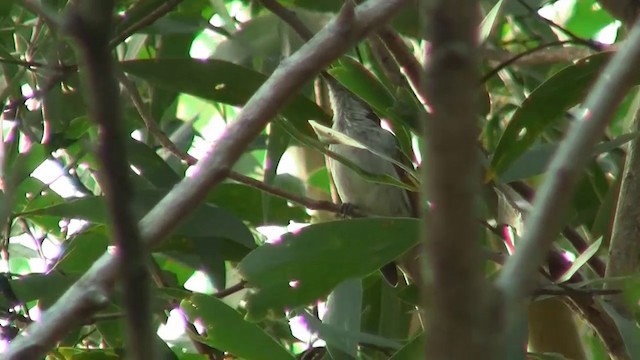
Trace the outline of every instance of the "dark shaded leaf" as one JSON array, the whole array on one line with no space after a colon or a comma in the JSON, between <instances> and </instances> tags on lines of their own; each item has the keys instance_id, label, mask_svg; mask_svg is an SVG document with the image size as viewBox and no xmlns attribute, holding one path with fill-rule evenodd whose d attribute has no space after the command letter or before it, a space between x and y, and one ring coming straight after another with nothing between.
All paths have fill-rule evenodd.
<instances>
[{"instance_id":1,"label":"dark shaded leaf","mask_svg":"<svg viewBox=\"0 0 640 360\"><path fill-rule=\"evenodd\" d=\"M333 325L325 324L304 310L302 315L308 327L321 338L328 342L330 342L335 346L333 352L329 351L332 356L337 359L352 358L348 356L349 348L349 344L353 343L362 344L370 344L382 348L397 349L401 347L398 342L373 335L359 332L347 331ZM340 354L338 356L334 356L334 353Z\"/></svg>"},{"instance_id":2,"label":"dark shaded leaf","mask_svg":"<svg viewBox=\"0 0 640 360\"><path fill-rule=\"evenodd\" d=\"M330 69L329 73L333 76L348 89L366 102L379 114L383 117L387 117L389 109L393 107L395 101L392 95L386 89L364 66L353 59L348 57L342 57L339 61L337 66Z\"/></svg>"},{"instance_id":3,"label":"dark shaded leaf","mask_svg":"<svg viewBox=\"0 0 640 360\"><path fill-rule=\"evenodd\" d=\"M500 176L500 180L506 183L535 176L544 173L559 144L541 144L533 146L512 163L510 167ZM611 151L632 140L639 135L636 133L630 133L619 136L612 140L599 143L593 147L593 152L594 156Z\"/></svg>"},{"instance_id":4,"label":"dark shaded leaf","mask_svg":"<svg viewBox=\"0 0 640 360\"><path fill-rule=\"evenodd\" d=\"M424 334L420 334L411 340L401 349L395 353L393 355L389 360L408 360L419 359L424 358L424 353L425 343Z\"/></svg>"},{"instance_id":5,"label":"dark shaded leaf","mask_svg":"<svg viewBox=\"0 0 640 360\"><path fill-rule=\"evenodd\" d=\"M42 309L46 309L58 299L79 277L73 276L66 276L53 272L48 274L30 274L10 281L11 287L18 299L22 302L27 302L39 300L39 305Z\"/></svg>"},{"instance_id":6,"label":"dark shaded leaf","mask_svg":"<svg viewBox=\"0 0 640 360\"><path fill-rule=\"evenodd\" d=\"M127 141L128 161L138 170L140 175L156 187L160 189L171 189L175 184L181 180L180 176L152 149L145 144L130 138Z\"/></svg>"},{"instance_id":7,"label":"dark shaded leaf","mask_svg":"<svg viewBox=\"0 0 640 360\"><path fill-rule=\"evenodd\" d=\"M61 347L56 350L64 359L81 360L116 360L122 358L116 353L110 349L81 349L75 348Z\"/></svg>"},{"instance_id":8,"label":"dark shaded leaf","mask_svg":"<svg viewBox=\"0 0 640 360\"><path fill-rule=\"evenodd\" d=\"M56 268L67 274L76 274L81 275L106 251L111 242L105 226L95 226L81 232L75 236L65 244L63 252L55 267Z\"/></svg>"},{"instance_id":9,"label":"dark shaded leaf","mask_svg":"<svg viewBox=\"0 0 640 360\"><path fill-rule=\"evenodd\" d=\"M194 237L222 237L235 241L244 246L250 248L255 246L253 236L241 220L219 207L208 204L202 204L194 209L182 222L173 233L175 236ZM95 224L107 225L110 221L108 216L104 197L84 197L64 203L26 213L27 216L51 216L86 220ZM144 190L137 193L133 202L134 214L139 221L146 213L162 199L164 192L152 190Z\"/></svg>"},{"instance_id":10,"label":"dark shaded leaf","mask_svg":"<svg viewBox=\"0 0 640 360\"><path fill-rule=\"evenodd\" d=\"M199 60L186 58L184 59L168 59L127 61L122 63L123 70L146 80L155 85L173 91L186 93L206 99L232 105L241 106L249 99L266 79L266 76L253 70L224 61L216 60ZM312 101L298 94L289 104L283 108L282 114L306 132L310 132L306 123L309 118L327 122L330 117Z\"/></svg>"},{"instance_id":11,"label":"dark shaded leaf","mask_svg":"<svg viewBox=\"0 0 640 360\"><path fill-rule=\"evenodd\" d=\"M640 358L640 330L637 323L634 319L622 314L613 306L603 299L598 299L601 306L614 322L623 340L630 359L635 359ZM637 298L635 302L637 304Z\"/></svg>"},{"instance_id":12,"label":"dark shaded leaf","mask_svg":"<svg viewBox=\"0 0 640 360\"><path fill-rule=\"evenodd\" d=\"M362 290L362 280L358 279L347 279L339 284L328 296L326 304L327 310L322 320L324 327L338 330L347 334L358 334L361 328ZM342 334L339 336L326 336L320 335L325 341L327 345L327 349L334 359L342 358L356 357L358 348L358 341L354 338L346 337Z\"/></svg>"},{"instance_id":13,"label":"dark shaded leaf","mask_svg":"<svg viewBox=\"0 0 640 360\"><path fill-rule=\"evenodd\" d=\"M590 84L594 81L604 63L609 59L610 53L600 53L579 61L565 68L551 77L533 91L516 111L500 139L491 162L491 171L493 176L499 176L534 143L546 128L564 115L569 109L577 104L582 100L589 89Z\"/></svg>"},{"instance_id":14,"label":"dark shaded leaf","mask_svg":"<svg viewBox=\"0 0 640 360\"><path fill-rule=\"evenodd\" d=\"M308 218L308 216L303 208L295 206L292 207L288 205L286 200L263 192L250 186L234 183L224 183L215 187L207 196L207 202L217 205L223 208L246 221L256 226L265 225L288 225L290 221L305 222Z\"/></svg>"}]
</instances>

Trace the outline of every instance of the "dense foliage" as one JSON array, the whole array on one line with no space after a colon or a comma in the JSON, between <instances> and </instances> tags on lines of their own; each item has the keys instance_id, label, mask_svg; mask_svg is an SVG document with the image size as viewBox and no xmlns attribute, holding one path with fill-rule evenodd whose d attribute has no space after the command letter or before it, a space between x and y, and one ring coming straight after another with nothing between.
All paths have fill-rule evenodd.
<instances>
[{"instance_id":1,"label":"dense foliage","mask_svg":"<svg viewBox=\"0 0 640 360\"><path fill-rule=\"evenodd\" d=\"M403 254L420 240L420 219L350 218L331 199L332 188L324 162L326 146L311 124L330 125L331 113L321 81L308 82L247 146L228 179L211 189L159 246L153 247L151 305L158 358L196 359L222 358L225 353L244 359L339 358L416 359L423 348L422 326L416 314L419 297L416 285L402 284L394 289L383 281L377 269ZM30 1L0 1L0 99L3 103L2 188L0 195L1 248L0 315L5 346L40 316L113 245L111 223L97 150L100 134L87 109L92 101L78 46L65 27L70 3L62 0ZM282 61L305 43L282 19L254 0L119 0L110 44L115 60L129 173L124 175L133 185L132 210L138 221L182 180L201 175L192 165L206 154L248 101ZM610 56L609 48L624 36L624 28L594 1L480 0L483 21L479 28L482 83L478 118L484 182L477 218L483 224L481 240L492 260L486 264L486 277L493 280L507 251L505 240L516 242L528 204L545 178L545 169L577 113L578 108ZM566 300L565 291L590 304L585 307L612 317L615 334L602 334L595 316L573 302L573 330L589 359L606 359L613 350L607 336L622 340L631 357L640 356L638 330L633 318L622 317L601 299L603 284L622 292L635 313L640 292L636 276L619 277L614 285L604 274L628 142L638 135L631 125L640 105L635 90L626 97L598 143L578 185L568 214L561 214L565 227L555 244L556 254L565 254L543 268L547 277L532 301ZM422 101L394 59L400 59L394 43L422 62L429 39L424 39L416 2L411 2L394 17L385 33L374 33L335 62L327 71L370 105L396 135L406 156L419 164L421 122L428 116ZM127 346L121 288L116 285L110 302L69 333L59 334L57 346L47 353L51 359L120 358ZM339 11L342 0L281 0L312 32L318 31ZM572 316L542 321L542 331L530 324L530 358L567 358L533 339L539 330L563 343L566 334L553 331L559 321L572 322ZM371 181L403 185L353 168Z\"/></svg>"}]
</instances>

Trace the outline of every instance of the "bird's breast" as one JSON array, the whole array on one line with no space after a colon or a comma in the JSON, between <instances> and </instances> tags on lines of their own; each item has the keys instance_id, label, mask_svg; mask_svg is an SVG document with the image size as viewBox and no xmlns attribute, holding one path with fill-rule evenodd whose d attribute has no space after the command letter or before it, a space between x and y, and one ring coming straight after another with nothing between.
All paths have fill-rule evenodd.
<instances>
[{"instance_id":1,"label":"bird's breast","mask_svg":"<svg viewBox=\"0 0 640 360\"><path fill-rule=\"evenodd\" d=\"M395 186L372 182L366 179L347 166L334 159L330 159L330 168L338 194L343 202L352 204L369 215L382 216L411 216L409 200L405 190ZM368 173L376 175L386 175L398 178L397 172L393 164L366 150L344 145L335 144L330 146L331 150L348 159Z\"/></svg>"}]
</instances>

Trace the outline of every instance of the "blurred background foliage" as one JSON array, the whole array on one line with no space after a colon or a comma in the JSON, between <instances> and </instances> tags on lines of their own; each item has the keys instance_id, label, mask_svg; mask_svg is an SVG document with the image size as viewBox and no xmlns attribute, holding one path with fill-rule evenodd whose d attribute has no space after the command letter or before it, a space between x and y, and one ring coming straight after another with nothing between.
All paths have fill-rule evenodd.
<instances>
[{"instance_id":1,"label":"blurred background foliage","mask_svg":"<svg viewBox=\"0 0 640 360\"><path fill-rule=\"evenodd\" d=\"M165 359L221 358L224 351L244 359L330 358L415 359L421 350L421 328L415 317L416 289L410 285L389 288L375 270L411 247L419 236L417 219L346 219L276 196L274 189L314 199L331 199L331 184L322 158L324 149L307 121L329 124L331 116L322 87L310 82L251 144L232 170L265 184L267 188L230 180L213 189L182 225L152 255L163 278L153 290L159 349ZM61 0L0 1L0 99L3 103L0 210L1 230L0 324L5 347L18 332L36 319L110 246L109 225L94 152L98 130L88 117L76 53L59 28L69 2ZM180 151L200 159L280 61L304 43L290 28L257 1L243 0L119 0L112 44L121 75L123 109L126 128L136 215L141 218L183 177L195 176ZM492 188L514 184L532 192L544 177L545 167L573 118L574 108L579 105L624 29L593 0L482 0L481 107L478 119L486 185L479 217L489 227L500 232L499 200ZM574 264L561 282L580 272L584 286L604 283L599 269L582 265L606 257L626 143L637 135L628 129L639 104L636 92L628 96L599 143L580 184L565 225L583 241L583 249L563 237L556 244ZM329 72L371 105L398 137L405 152L418 164L420 143L416 134L426 110L375 34L337 61ZM103 359L121 357L124 345L121 308L116 296L114 302L49 352L51 359ZM415 0L393 19L391 29L421 62L425 47ZM342 0L281 0L313 31L319 30L340 8ZM576 323L589 360L609 357L600 339L583 319ZM487 230L482 240L491 251L506 252L499 237ZM640 287L634 277L624 284L630 305L638 302ZM157 134L166 133L179 151L167 149ZM251 289L219 294L237 285L245 280ZM563 358L532 350L531 358ZM326 296L337 286L344 288L327 302ZM497 266L487 266L487 276L494 276ZM345 285L351 277L363 281Z\"/></svg>"}]
</instances>

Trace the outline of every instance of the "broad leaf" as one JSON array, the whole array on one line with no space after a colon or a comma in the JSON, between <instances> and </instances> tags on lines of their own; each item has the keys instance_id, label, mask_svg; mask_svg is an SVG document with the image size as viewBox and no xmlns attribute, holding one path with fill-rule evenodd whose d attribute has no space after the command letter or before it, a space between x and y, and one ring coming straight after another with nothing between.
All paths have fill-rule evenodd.
<instances>
[{"instance_id":1,"label":"broad leaf","mask_svg":"<svg viewBox=\"0 0 640 360\"><path fill-rule=\"evenodd\" d=\"M266 76L251 69L220 60L199 60L186 58L180 59L140 60L123 62L122 67L124 71L142 78L157 86L170 90L189 94L206 99L237 106L243 106L266 79ZM329 116L311 100L298 94L288 105L283 108L282 114L303 130L307 119L329 120Z\"/></svg>"},{"instance_id":2,"label":"broad leaf","mask_svg":"<svg viewBox=\"0 0 640 360\"><path fill-rule=\"evenodd\" d=\"M252 251L239 265L239 271L243 277L255 291L247 299L248 316L252 319L261 319L271 311L278 312L285 308L290 308L309 303L324 297L339 283L345 279L362 277L375 271L384 265L395 259L415 245L418 239L419 221L415 219L399 218L362 218L314 224L297 231L285 234L276 244L266 244Z\"/></svg>"},{"instance_id":3,"label":"broad leaf","mask_svg":"<svg viewBox=\"0 0 640 360\"><path fill-rule=\"evenodd\" d=\"M559 284L568 280L585 264L596 254L599 249L602 242L602 237L596 241L591 244L588 248L577 257L570 267L561 277L556 280Z\"/></svg>"},{"instance_id":4,"label":"broad leaf","mask_svg":"<svg viewBox=\"0 0 640 360\"><path fill-rule=\"evenodd\" d=\"M610 57L610 53L600 53L581 60L565 68L551 77L533 91L516 111L500 139L491 162L491 170L492 176L499 176L532 145L546 128L564 115L566 111L580 102L586 94L591 83L593 83L601 68Z\"/></svg>"},{"instance_id":5,"label":"broad leaf","mask_svg":"<svg viewBox=\"0 0 640 360\"><path fill-rule=\"evenodd\" d=\"M198 320L202 322L206 330L206 336L198 338L203 342L213 347L230 353L240 358L251 360L294 360L294 356L290 353L256 324L250 323L243 319L242 315L215 297L195 293L191 298L181 301L181 307L191 322Z\"/></svg>"},{"instance_id":6,"label":"broad leaf","mask_svg":"<svg viewBox=\"0 0 640 360\"><path fill-rule=\"evenodd\" d=\"M246 247L251 248L255 246L253 236L241 220L219 207L208 204L201 204L192 211L182 222L173 233L177 236L190 237L223 237L234 241ZM110 221L106 207L105 198L100 196L86 197L21 214L27 216L47 216L86 220L92 223L107 225ZM139 220L164 197L164 191L147 190L138 192L133 200L134 215Z\"/></svg>"}]
</instances>

